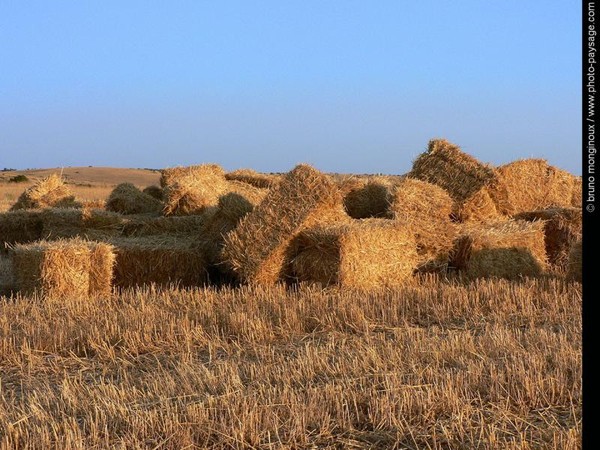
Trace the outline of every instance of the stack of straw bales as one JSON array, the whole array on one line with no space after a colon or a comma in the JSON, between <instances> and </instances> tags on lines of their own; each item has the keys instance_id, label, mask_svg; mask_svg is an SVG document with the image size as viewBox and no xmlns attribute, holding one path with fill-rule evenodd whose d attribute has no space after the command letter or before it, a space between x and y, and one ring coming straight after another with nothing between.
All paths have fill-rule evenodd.
<instances>
[{"instance_id":1,"label":"stack of straw bales","mask_svg":"<svg viewBox=\"0 0 600 450\"><path fill-rule=\"evenodd\" d=\"M568 266L570 248L578 241L581 240L582 232L582 214L580 208L549 208L549 209L520 213L513 217L517 219L529 221L535 221L540 220L544 222L545 242L546 251L549 263L560 269L564 269Z\"/></svg>"},{"instance_id":2,"label":"stack of straw bales","mask_svg":"<svg viewBox=\"0 0 600 450\"><path fill-rule=\"evenodd\" d=\"M90 295L110 293L111 289L112 271L114 263L114 253L112 248L109 244L72 239L73 240L41 241L34 243L17 245L13 250L13 266L17 284L22 291L28 294L38 293L46 297L77 297L86 298Z\"/></svg>"},{"instance_id":3,"label":"stack of straw bales","mask_svg":"<svg viewBox=\"0 0 600 450\"><path fill-rule=\"evenodd\" d=\"M120 234L126 221L122 215L114 212L93 208L83 208L79 209L71 208L50 208L41 212L41 218L43 226L41 235L44 239L53 240L80 236L92 240L102 240Z\"/></svg>"},{"instance_id":4,"label":"stack of straw bales","mask_svg":"<svg viewBox=\"0 0 600 450\"><path fill-rule=\"evenodd\" d=\"M574 243L570 251L569 256L568 268L567 275L567 279L569 280L582 282L582 240Z\"/></svg>"},{"instance_id":5,"label":"stack of straw bales","mask_svg":"<svg viewBox=\"0 0 600 450\"><path fill-rule=\"evenodd\" d=\"M194 247L195 239L169 235L162 235L131 238L116 238L109 241L115 246L116 258L116 263L114 271L114 282L117 287L132 287L145 284L155 284L165 286L172 284L177 284L181 286L198 286L204 284L206 280L206 266L204 258Z\"/></svg>"},{"instance_id":6,"label":"stack of straw bales","mask_svg":"<svg viewBox=\"0 0 600 450\"><path fill-rule=\"evenodd\" d=\"M394 189L390 191L387 198L389 215L393 219L414 230L419 258L418 271L439 271L447 267L449 257L457 231L457 225L450 220L454 209L454 202L447 192L439 186L417 179L406 177L397 183Z\"/></svg>"},{"instance_id":7,"label":"stack of straw bales","mask_svg":"<svg viewBox=\"0 0 600 450\"><path fill-rule=\"evenodd\" d=\"M363 219L344 224L314 227L301 232L294 240L295 254L291 262L291 272L300 281L311 281L337 285L341 287L363 290L385 287L393 287L405 284L411 277L418 264L419 256L417 255L415 238L411 229L385 219Z\"/></svg>"},{"instance_id":8,"label":"stack of straw bales","mask_svg":"<svg viewBox=\"0 0 600 450\"><path fill-rule=\"evenodd\" d=\"M10 208L12 210L45 208L52 207L64 208L81 206L76 201L69 187L67 186L59 175L53 174L48 177L41 180L24 191L18 199L16 203Z\"/></svg>"},{"instance_id":9,"label":"stack of straw bales","mask_svg":"<svg viewBox=\"0 0 600 450\"><path fill-rule=\"evenodd\" d=\"M347 218L343 210L341 195L337 187L329 177L308 165L301 164L285 175L278 186L271 189L260 204L242 219L236 228L225 236L222 254L224 260L243 282L254 284L272 284L284 277L288 262L290 245L295 236L303 230L322 222L341 221Z\"/></svg>"},{"instance_id":10,"label":"stack of straw bales","mask_svg":"<svg viewBox=\"0 0 600 450\"><path fill-rule=\"evenodd\" d=\"M393 188L393 183L387 178L383 176L373 176L369 177L349 177L340 182L340 190L343 196L344 207L348 215L354 219L385 217L388 215L388 197L390 192Z\"/></svg>"},{"instance_id":11,"label":"stack of straw bales","mask_svg":"<svg viewBox=\"0 0 600 450\"><path fill-rule=\"evenodd\" d=\"M26 243L41 239L42 236L43 224L40 210L19 210L0 213L0 250L4 249L6 245L10 245L20 243Z\"/></svg>"},{"instance_id":12,"label":"stack of straw bales","mask_svg":"<svg viewBox=\"0 0 600 450\"><path fill-rule=\"evenodd\" d=\"M219 196L227 192L228 186L223 169L215 164L205 164L196 166L171 168L162 170L161 183L164 191L165 203L163 211L165 215L187 215L200 214L208 208L217 206Z\"/></svg>"},{"instance_id":13,"label":"stack of straw bales","mask_svg":"<svg viewBox=\"0 0 600 450\"><path fill-rule=\"evenodd\" d=\"M257 206L264 198L267 191L247 185L244 189L237 189L237 192L230 192L220 197L218 202L218 206L213 214L205 222L199 230L200 244L201 251L205 256L209 264L222 266L226 270L221 257L221 252L224 242L224 236L231 231L235 229L239 222Z\"/></svg>"},{"instance_id":14,"label":"stack of straw bales","mask_svg":"<svg viewBox=\"0 0 600 450\"><path fill-rule=\"evenodd\" d=\"M451 260L451 264L462 271L469 278L489 277L498 277L510 279L517 279L523 276L537 276L542 274L547 266L547 261L544 240L543 221L531 222L510 220L488 224L482 224L476 223L464 225L460 236L456 241Z\"/></svg>"},{"instance_id":15,"label":"stack of straw bales","mask_svg":"<svg viewBox=\"0 0 600 450\"><path fill-rule=\"evenodd\" d=\"M151 185L144 188L142 192L160 201L164 201L164 196L163 189L159 186L155 185Z\"/></svg>"},{"instance_id":16,"label":"stack of straw bales","mask_svg":"<svg viewBox=\"0 0 600 450\"><path fill-rule=\"evenodd\" d=\"M123 183L116 186L110 195L106 203L106 210L116 212L122 214L141 214L145 213L156 214L160 213L163 206L161 201L143 192L131 183Z\"/></svg>"},{"instance_id":17,"label":"stack of straw bales","mask_svg":"<svg viewBox=\"0 0 600 450\"><path fill-rule=\"evenodd\" d=\"M553 207L572 207L573 197L577 197L576 190L577 179L572 174L549 165L544 159L523 159L498 167L498 180L488 189L499 213L510 216L523 212L532 211Z\"/></svg>"},{"instance_id":18,"label":"stack of straw bales","mask_svg":"<svg viewBox=\"0 0 600 450\"><path fill-rule=\"evenodd\" d=\"M249 184L257 188L268 189L277 185L281 181L281 176L276 174L266 174L257 172L251 169L239 169L225 174L225 179L232 181L237 181Z\"/></svg>"}]
</instances>

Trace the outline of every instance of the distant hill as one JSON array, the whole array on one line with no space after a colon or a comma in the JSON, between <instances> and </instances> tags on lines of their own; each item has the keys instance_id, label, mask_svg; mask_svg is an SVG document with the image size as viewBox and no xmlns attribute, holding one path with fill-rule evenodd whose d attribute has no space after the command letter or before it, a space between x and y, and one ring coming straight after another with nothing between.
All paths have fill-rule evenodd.
<instances>
[{"instance_id":1,"label":"distant hill","mask_svg":"<svg viewBox=\"0 0 600 450\"><path fill-rule=\"evenodd\" d=\"M158 170L145 169L135 169L104 167L68 167L66 168L53 168L43 169L21 170L0 172L0 183L7 182L11 178L21 174L26 176L32 181L46 177L53 173L61 173L68 184L84 186L112 186L126 181L138 186L146 186L159 183L160 173Z\"/></svg>"}]
</instances>

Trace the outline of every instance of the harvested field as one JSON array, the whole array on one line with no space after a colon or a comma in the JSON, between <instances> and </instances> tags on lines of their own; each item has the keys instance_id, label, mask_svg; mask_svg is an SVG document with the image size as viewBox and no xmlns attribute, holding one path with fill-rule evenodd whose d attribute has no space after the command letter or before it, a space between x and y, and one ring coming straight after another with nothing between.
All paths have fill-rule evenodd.
<instances>
[{"instance_id":1,"label":"harvested field","mask_svg":"<svg viewBox=\"0 0 600 450\"><path fill-rule=\"evenodd\" d=\"M501 280L485 280L467 284L432 281L420 285L362 295L349 291L305 287L292 291L281 288L204 289L184 291L137 290L85 303L79 300L38 302L23 298L0 302L0 367L3 373L0 400L0 445L5 448L191 448L236 449L299 448L520 449L531 448L580 449L582 425L581 406L581 287L558 280L528 280L518 283Z\"/></svg>"},{"instance_id":2,"label":"harvested field","mask_svg":"<svg viewBox=\"0 0 600 450\"><path fill-rule=\"evenodd\" d=\"M366 219L345 224L310 228L300 233L294 240L294 248L291 264L293 276L302 281L319 282L325 284L336 284L341 287L362 290L369 290L401 286L411 280L413 272L418 266L417 246L412 228L404 227L387 219Z\"/></svg>"},{"instance_id":3,"label":"harvested field","mask_svg":"<svg viewBox=\"0 0 600 450\"><path fill-rule=\"evenodd\" d=\"M510 220L491 224L473 224L464 226L455 242L455 246L451 258L451 265L461 270L463 274L470 278L489 277L497 277L511 279L517 279L542 275L547 268L547 259L545 247L544 223L540 221L532 222Z\"/></svg>"}]
</instances>

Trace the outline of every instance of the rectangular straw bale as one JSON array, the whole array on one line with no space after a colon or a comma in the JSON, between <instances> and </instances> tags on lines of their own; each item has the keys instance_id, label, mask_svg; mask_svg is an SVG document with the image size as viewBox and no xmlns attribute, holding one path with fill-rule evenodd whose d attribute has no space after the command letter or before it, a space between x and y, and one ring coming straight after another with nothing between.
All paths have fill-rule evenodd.
<instances>
[{"instance_id":1,"label":"rectangular straw bale","mask_svg":"<svg viewBox=\"0 0 600 450\"><path fill-rule=\"evenodd\" d=\"M256 188L250 185L240 186L245 183L231 181L229 188L233 190L224 195L219 198L218 206L213 214L203 224L198 233L199 239L199 245L209 264L222 266L226 271L221 256L221 251L223 246L225 234L235 229L241 219L251 212L264 198L268 190Z\"/></svg>"},{"instance_id":2,"label":"rectangular straw bale","mask_svg":"<svg viewBox=\"0 0 600 450\"><path fill-rule=\"evenodd\" d=\"M90 247L87 241L75 240L43 241L27 244L18 244L13 251L13 263L17 286L23 293L28 294L38 293L46 297L74 297L87 298L90 286L90 272L91 266Z\"/></svg>"},{"instance_id":3,"label":"rectangular straw bale","mask_svg":"<svg viewBox=\"0 0 600 450\"><path fill-rule=\"evenodd\" d=\"M103 242L89 242L90 252L90 267L89 290L89 295L111 295L112 289L114 268L116 260L115 248L110 244Z\"/></svg>"},{"instance_id":4,"label":"rectangular straw bale","mask_svg":"<svg viewBox=\"0 0 600 450\"><path fill-rule=\"evenodd\" d=\"M42 222L43 226L42 235L44 239L54 240L63 238L82 237L101 240L120 234L127 220L123 215L109 211L95 208L83 208L79 209L69 208L50 208L41 213Z\"/></svg>"},{"instance_id":5,"label":"rectangular straw bale","mask_svg":"<svg viewBox=\"0 0 600 450\"><path fill-rule=\"evenodd\" d=\"M270 174L260 173L250 169L238 169L225 174L225 178L230 181L239 181L253 186L259 188L268 189L278 184L282 177L278 174Z\"/></svg>"},{"instance_id":6,"label":"rectangular straw bale","mask_svg":"<svg viewBox=\"0 0 600 450\"><path fill-rule=\"evenodd\" d=\"M14 283L14 276L12 260L6 255L0 254L0 295L7 295L15 288Z\"/></svg>"},{"instance_id":7,"label":"rectangular straw bale","mask_svg":"<svg viewBox=\"0 0 600 450\"><path fill-rule=\"evenodd\" d=\"M7 245L30 242L41 239L43 226L40 210L19 210L0 213L0 251L4 250Z\"/></svg>"},{"instance_id":8,"label":"rectangular straw bale","mask_svg":"<svg viewBox=\"0 0 600 450\"><path fill-rule=\"evenodd\" d=\"M291 261L292 274L300 281L310 281L328 284L336 284L341 287L365 290L403 285L410 279L419 262L414 234L411 229L385 219L365 219L346 224L314 227L301 232L294 241L295 254Z\"/></svg>"},{"instance_id":9,"label":"rectangular straw bale","mask_svg":"<svg viewBox=\"0 0 600 450\"><path fill-rule=\"evenodd\" d=\"M15 204L11 208L11 210L30 209L35 209L51 207L62 208L79 207L80 205L72 194L71 189L66 185L61 177L57 174L53 174L48 177L38 181L32 186L26 189L20 196Z\"/></svg>"},{"instance_id":10,"label":"rectangular straw bale","mask_svg":"<svg viewBox=\"0 0 600 450\"><path fill-rule=\"evenodd\" d=\"M242 281L255 284L273 284L283 277L287 262L286 253L294 237L302 230L320 222L337 221L348 219L343 210L341 195L337 187L328 177L309 165L301 164L285 175L279 185L271 189L261 203L242 219L236 228L226 235L222 253L224 260Z\"/></svg>"},{"instance_id":11,"label":"rectangular straw bale","mask_svg":"<svg viewBox=\"0 0 600 450\"><path fill-rule=\"evenodd\" d=\"M201 286L206 280L206 267L204 258L193 245L196 240L191 238L184 239L180 236L161 235L133 238L116 238L110 241L115 246L116 258L114 273L114 282L117 287L132 287L152 283L164 286L171 284L178 284L182 286Z\"/></svg>"},{"instance_id":12,"label":"rectangular straw bale","mask_svg":"<svg viewBox=\"0 0 600 450\"><path fill-rule=\"evenodd\" d=\"M523 276L535 276L540 275L547 269L547 259L544 241L544 225L542 221L532 222L511 220L488 224L475 223L463 225L460 235L456 240L454 249L451 256L451 265L459 269L467 276L472 278L487 277L498 277L510 279L517 279Z\"/></svg>"},{"instance_id":13,"label":"rectangular straw bale","mask_svg":"<svg viewBox=\"0 0 600 450\"><path fill-rule=\"evenodd\" d=\"M146 193L143 192L131 183L121 183L114 188L108 198L105 206L107 210L123 214L139 214L148 213L159 214L163 207L163 203L159 200Z\"/></svg>"},{"instance_id":14,"label":"rectangular straw bale","mask_svg":"<svg viewBox=\"0 0 600 450\"><path fill-rule=\"evenodd\" d=\"M149 217L151 216L137 216L123 226L122 235L129 237L135 237L159 235L197 235L203 225L214 213L217 208L209 208L201 214L189 216Z\"/></svg>"},{"instance_id":15,"label":"rectangular straw bale","mask_svg":"<svg viewBox=\"0 0 600 450\"><path fill-rule=\"evenodd\" d=\"M565 171L549 165L547 161L540 159L523 159L498 167L498 179L487 188L499 212L504 215L511 216L523 212L532 211L554 207L572 207L576 177Z\"/></svg>"},{"instance_id":16,"label":"rectangular straw bale","mask_svg":"<svg viewBox=\"0 0 600 450\"><path fill-rule=\"evenodd\" d=\"M429 182L407 177L398 182L394 188L390 191L387 199L388 205L389 217L409 227L414 230L419 258L418 270L422 272L440 271L447 269L449 257L457 231L457 225L450 220L455 207L455 203L448 193L442 188Z\"/></svg>"},{"instance_id":17,"label":"rectangular straw bale","mask_svg":"<svg viewBox=\"0 0 600 450\"><path fill-rule=\"evenodd\" d=\"M582 282L582 242L581 240L574 243L571 248L569 253L569 257L567 275L567 279L573 281L577 281Z\"/></svg>"},{"instance_id":18,"label":"rectangular straw bale","mask_svg":"<svg viewBox=\"0 0 600 450\"><path fill-rule=\"evenodd\" d=\"M409 176L433 183L445 189L454 200L461 203L492 181L496 176L494 169L462 151L459 147L443 139L434 139L429 142L427 151L419 155L415 161Z\"/></svg>"},{"instance_id":19,"label":"rectangular straw bale","mask_svg":"<svg viewBox=\"0 0 600 450\"><path fill-rule=\"evenodd\" d=\"M208 208L217 206L219 196L227 192L228 185L222 168L214 163L183 168L163 169L160 183L163 187L165 202L163 212L165 216L176 215L189 215L200 214Z\"/></svg>"},{"instance_id":20,"label":"rectangular straw bale","mask_svg":"<svg viewBox=\"0 0 600 450\"><path fill-rule=\"evenodd\" d=\"M385 176L370 176L366 177L349 177L344 179L339 184L340 191L342 192L345 211L351 217L355 219L385 217L389 214L388 207L388 197L394 186L392 182Z\"/></svg>"},{"instance_id":21,"label":"rectangular straw bale","mask_svg":"<svg viewBox=\"0 0 600 450\"><path fill-rule=\"evenodd\" d=\"M514 216L515 219L530 221L543 221L544 225L545 241L545 246L549 263L560 270L566 269L568 265L569 255L570 250L574 243L582 239L582 213L580 208L550 208L542 210L520 213Z\"/></svg>"},{"instance_id":22,"label":"rectangular straw bale","mask_svg":"<svg viewBox=\"0 0 600 450\"><path fill-rule=\"evenodd\" d=\"M572 184L572 189L571 206L578 208L582 208L582 198L583 194L582 192L583 188L582 181L582 177L574 177Z\"/></svg>"}]
</instances>

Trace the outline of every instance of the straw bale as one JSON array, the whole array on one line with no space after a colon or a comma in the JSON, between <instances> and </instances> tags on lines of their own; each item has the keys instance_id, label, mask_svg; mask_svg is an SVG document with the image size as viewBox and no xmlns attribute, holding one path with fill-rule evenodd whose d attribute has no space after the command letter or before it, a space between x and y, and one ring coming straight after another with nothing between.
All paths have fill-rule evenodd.
<instances>
[{"instance_id":1,"label":"straw bale","mask_svg":"<svg viewBox=\"0 0 600 450\"><path fill-rule=\"evenodd\" d=\"M225 174L225 179L232 181L237 181L252 185L253 186L259 188L268 189L278 184L282 177L278 174L266 174L257 172L251 169L239 169Z\"/></svg>"},{"instance_id":2,"label":"straw bale","mask_svg":"<svg viewBox=\"0 0 600 450\"><path fill-rule=\"evenodd\" d=\"M489 192L488 188L484 186L469 197L462 203L457 203L455 209L454 216L458 221L463 222L475 221L478 222L491 222L506 219L503 215L498 212L494 201Z\"/></svg>"},{"instance_id":3,"label":"straw bale","mask_svg":"<svg viewBox=\"0 0 600 450\"><path fill-rule=\"evenodd\" d=\"M498 180L487 188L493 199L499 212L511 216L523 212L538 210L553 207L572 207L576 177L567 172L549 165L544 159L523 159L498 167Z\"/></svg>"},{"instance_id":4,"label":"straw bale","mask_svg":"<svg viewBox=\"0 0 600 450\"><path fill-rule=\"evenodd\" d=\"M410 228L399 226L395 222L383 219L364 219L345 224L313 227L302 232L294 239L295 254L291 261L292 272L299 281L312 281L327 284L336 284L341 287L366 290L384 287L392 287L404 284L410 279L418 264L419 257L416 250L416 244L413 232Z\"/></svg>"},{"instance_id":5,"label":"straw bale","mask_svg":"<svg viewBox=\"0 0 600 450\"><path fill-rule=\"evenodd\" d=\"M11 258L4 255L0 254L0 295L8 295L11 291L15 289L14 280L13 266Z\"/></svg>"},{"instance_id":6,"label":"straw bale","mask_svg":"<svg viewBox=\"0 0 600 450\"><path fill-rule=\"evenodd\" d=\"M582 185L582 177L574 177L573 181L572 188L571 206L579 208L583 207L582 206L582 195L583 197L582 190L583 186Z\"/></svg>"},{"instance_id":7,"label":"straw bale","mask_svg":"<svg viewBox=\"0 0 600 450\"><path fill-rule=\"evenodd\" d=\"M409 176L433 183L445 189L453 199L460 203L464 202L475 193L495 179L496 175L494 169L488 165L482 163L473 157L465 153L457 146L443 139L434 139L429 142L427 151L419 155L415 161Z\"/></svg>"},{"instance_id":8,"label":"straw bale","mask_svg":"<svg viewBox=\"0 0 600 450\"><path fill-rule=\"evenodd\" d=\"M126 222L126 218L120 214L113 212L95 208L83 208L79 209L69 208L51 208L41 212L41 218L43 226L41 235L43 239L54 240L64 238L70 238L78 236L90 239L103 239L120 234Z\"/></svg>"},{"instance_id":9,"label":"straw bale","mask_svg":"<svg viewBox=\"0 0 600 450\"><path fill-rule=\"evenodd\" d=\"M178 236L161 235L132 238L123 237L113 239L109 241L115 246L116 258L114 273L114 282L117 287L131 287L153 283L164 286L174 283L184 286L200 286L206 281L206 267L204 258L194 246L195 239Z\"/></svg>"},{"instance_id":10,"label":"straw bale","mask_svg":"<svg viewBox=\"0 0 600 450\"><path fill-rule=\"evenodd\" d=\"M41 239L43 226L40 210L20 210L16 211L11 211L0 213L0 250L2 250L8 245L30 242Z\"/></svg>"},{"instance_id":11,"label":"straw bale","mask_svg":"<svg viewBox=\"0 0 600 450\"><path fill-rule=\"evenodd\" d=\"M569 257L569 252L574 243L581 240L582 232L582 214L580 208L549 208L549 209L520 213L514 216L515 219L530 221L542 220L544 222L545 244L546 251L549 263L561 269L567 269Z\"/></svg>"},{"instance_id":12,"label":"straw bale","mask_svg":"<svg viewBox=\"0 0 600 450\"><path fill-rule=\"evenodd\" d=\"M349 216L356 219L367 218L385 217L389 214L388 209L388 196L393 188L393 184L387 177L381 176L370 176L368 177L350 177L340 183L340 190L343 195L344 208Z\"/></svg>"},{"instance_id":13,"label":"straw bale","mask_svg":"<svg viewBox=\"0 0 600 450\"><path fill-rule=\"evenodd\" d=\"M453 247L453 242L457 232L457 226L452 222L451 217L454 207L454 202L447 192L439 186L420 180L408 177L399 181L389 193L387 197L389 217L412 229L415 234L419 258L418 271L439 271L447 268L449 255Z\"/></svg>"},{"instance_id":14,"label":"straw bale","mask_svg":"<svg viewBox=\"0 0 600 450\"><path fill-rule=\"evenodd\" d=\"M451 265L463 271L466 276L474 278L483 277L498 277L512 279L516 279L523 276L536 276L542 274L547 266L547 261L544 240L543 221L531 222L512 220L487 224L475 223L463 225L459 238L455 240L455 247L451 256Z\"/></svg>"},{"instance_id":15,"label":"straw bale","mask_svg":"<svg viewBox=\"0 0 600 450\"><path fill-rule=\"evenodd\" d=\"M90 247L86 241L76 240L43 241L27 244L19 244L13 248L13 262L17 285L25 294L39 293L47 297L87 297L89 292L91 260L90 255Z\"/></svg>"},{"instance_id":16,"label":"straw bale","mask_svg":"<svg viewBox=\"0 0 600 450\"><path fill-rule=\"evenodd\" d=\"M158 200L147 194L140 191L137 187L130 183L123 183L116 186L110 195L106 203L106 210L128 215L131 214L154 213L159 213L162 208L162 203Z\"/></svg>"},{"instance_id":17,"label":"straw bale","mask_svg":"<svg viewBox=\"0 0 600 450\"><path fill-rule=\"evenodd\" d=\"M567 279L569 280L582 282L582 242L581 240L574 243L569 253L569 257L567 275Z\"/></svg>"},{"instance_id":18,"label":"straw bale","mask_svg":"<svg viewBox=\"0 0 600 450\"><path fill-rule=\"evenodd\" d=\"M325 223L349 219L343 210L341 195L338 189L331 179L309 165L301 164L284 176L280 184L270 190L261 203L243 218L234 230L226 234L222 252L223 259L242 281L254 284L272 284L284 277L287 266L289 246L295 236L301 231L320 222Z\"/></svg>"},{"instance_id":19,"label":"straw bale","mask_svg":"<svg viewBox=\"0 0 600 450\"><path fill-rule=\"evenodd\" d=\"M53 174L39 181L24 191L20 196L15 204L11 208L11 210L30 209L53 207L64 208L81 206L76 201L69 187L64 182L58 174Z\"/></svg>"},{"instance_id":20,"label":"straw bale","mask_svg":"<svg viewBox=\"0 0 600 450\"><path fill-rule=\"evenodd\" d=\"M90 252L90 267L89 290L89 295L110 295L112 291L112 284L114 268L116 260L115 248L110 244L103 242L89 242Z\"/></svg>"},{"instance_id":21,"label":"straw bale","mask_svg":"<svg viewBox=\"0 0 600 450\"><path fill-rule=\"evenodd\" d=\"M219 196L227 192L228 184L225 178L223 169L219 166L214 164L201 165L182 168L164 169L162 173L161 184L164 190L165 204L163 211L164 215L189 215L200 214L206 209L217 205Z\"/></svg>"},{"instance_id":22,"label":"straw bale","mask_svg":"<svg viewBox=\"0 0 600 450\"><path fill-rule=\"evenodd\" d=\"M123 226L122 235L129 237L133 237L159 235L169 234L174 235L197 235L203 224L214 214L216 207L205 210L202 214L190 216L151 217L147 216L137 216Z\"/></svg>"},{"instance_id":23,"label":"straw bale","mask_svg":"<svg viewBox=\"0 0 600 450\"><path fill-rule=\"evenodd\" d=\"M262 200L266 194L266 190L247 185L239 190L239 186L231 185L234 183L245 184L240 182L230 182L230 187L236 190L223 195L219 199L218 206L213 214L204 223L199 231L199 245L206 258L208 263L212 265L222 264L221 253L224 241L224 235L236 228L240 220L253 210Z\"/></svg>"},{"instance_id":24,"label":"straw bale","mask_svg":"<svg viewBox=\"0 0 600 450\"><path fill-rule=\"evenodd\" d=\"M159 186L155 185L151 185L144 188L142 192L158 200L163 201L164 197L163 189Z\"/></svg>"}]
</instances>

